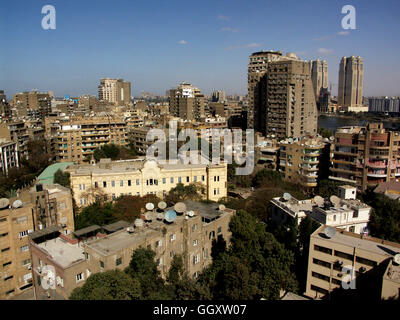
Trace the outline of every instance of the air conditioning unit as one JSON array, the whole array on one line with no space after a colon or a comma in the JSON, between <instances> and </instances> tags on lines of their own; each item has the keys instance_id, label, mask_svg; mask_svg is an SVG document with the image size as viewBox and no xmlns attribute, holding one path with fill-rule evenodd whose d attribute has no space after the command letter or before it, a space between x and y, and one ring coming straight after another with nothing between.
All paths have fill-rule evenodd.
<instances>
[{"instance_id":1,"label":"air conditioning unit","mask_svg":"<svg viewBox=\"0 0 400 320\"><path fill-rule=\"evenodd\" d=\"M365 272L366 270L366 268L364 267L360 267L359 271L361 272Z\"/></svg>"},{"instance_id":2,"label":"air conditioning unit","mask_svg":"<svg viewBox=\"0 0 400 320\"><path fill-rule=\"evenodd\" d=\"M343 276L341 275L343 274L339 273L338 272L337 277L341 278Z\"/></svg>"}]
</instances>

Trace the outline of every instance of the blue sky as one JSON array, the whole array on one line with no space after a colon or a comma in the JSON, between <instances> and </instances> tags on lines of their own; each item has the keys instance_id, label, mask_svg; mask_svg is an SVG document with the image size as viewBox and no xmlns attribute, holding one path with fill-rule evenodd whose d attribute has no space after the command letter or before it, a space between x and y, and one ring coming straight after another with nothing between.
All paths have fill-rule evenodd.
<instances>
[{"instance_id":1,"label":"blue sky","mask_svg":"<svg viewBox=\"0 0 400 320\"><path fill-rule=\"evenodd\" d=\"M2 42L0 53L0 89L4 89L9 99L15 92L34 89L42 91L53 90L57 96L66 95L95 94L101 77L118 77L132 82L133 95L140 95L141 90L164 94L166 90L183 81L189 81L207 93L215 89L223 89L229 94L236 93L244 95L247 91L247 69L248 57L252 52L271 49L297 53L303 59L325 58L328 62L329 78L336 95L339 62L342 56L359 55L363 57L365 66L364 95L400 95L400 40L399 1L341 1L337 0L227 1L155 1L109 0L85 1L67 0L59 1L16 0L0 2L0 35ZM340 35L342 18L341 7L351 3L356 9L356 30L347 30L348 34ZM56 13L56 30L43 30L41 8L47 4L55 5Z\"/></svg>"}]
</instances>

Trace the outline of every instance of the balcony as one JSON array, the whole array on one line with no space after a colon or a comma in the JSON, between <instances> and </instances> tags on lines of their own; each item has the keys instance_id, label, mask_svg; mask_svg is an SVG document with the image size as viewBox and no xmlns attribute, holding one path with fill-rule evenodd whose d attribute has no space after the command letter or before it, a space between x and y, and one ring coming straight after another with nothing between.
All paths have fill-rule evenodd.
<instances>
[{"instance_id":1,"label":"balcony","mask_svg":"<svg viewBox=\"0 0 400 320\"><path fill-rule=\"evenodd\" d=\"M368 161L367 164L369 167L374 168L387 168L388 165L387 162L383 161Z\"/></svg>"}]
</instances>

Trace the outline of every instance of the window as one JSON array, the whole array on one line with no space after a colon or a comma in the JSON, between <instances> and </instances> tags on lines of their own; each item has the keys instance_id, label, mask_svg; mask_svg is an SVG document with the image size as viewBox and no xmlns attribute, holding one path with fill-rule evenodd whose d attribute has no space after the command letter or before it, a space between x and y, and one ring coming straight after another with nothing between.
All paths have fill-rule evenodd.
<instances>
[{"instance_id":1,"label":"window","mask_svg":"<svg viewBox=\"0 0 400 320\"><path fill-rule=\"evenodd\" d=\"M358 211L354 211L353 214L353 218L358 218Z\"/></svg>"},{"instance_id":2,"label":"window","mask_svg":"<svg viewBox=\"0 0 400 320\"><path fill-rule=\"evenodd\" d=\"M13 263L10 261L5 263L4 262L3 267L5 267L10 265Z\"/></svg>"},{"instance_id":3,"label":"window","mask_svg":"<svg viewBox=\"0 0 400 320\"><path fill-rule=\"evenodd\" d=\"M217 193L217 189L215 187L214 189L214 195L218 194Z\"/></svg>"},{"instance_id":4,"label":"window","mask_svg":"<svg viewBox=\"0 0 400 320\"><path fill-rule=\"evenodd\" d=\"M103 181L103 188L106 188L107 186L107 182L105 181Z\"/></svg>"},{"instance_id":5,"label":"window","mask_svg":"<svg viewBox=\"0 0 400 320\"><path fill-rule=\"evenodd\" d=\"M176 240L176 234L172 234L170 237L170 241L172 242L172 241Z\"/></svg>"},{"instance_id":6,"label":"window","mask_svg":"<svg viewBox=\"0 0 400 320\"><path fill-rule=\"evenodd\" d=\"M200 254L197 254L193 256L193 264L196 264L200 262Z\"/></svg>"},{"instance_id":7,"label":"window","mask_svg":"<svg viewBox=\"0 0 400 320\"><path fill-rule=\"evenodd\" d=\"M166 184L166 178L162 178L162 183L165 184Z\"/></svg>"},{"instance_id":8,"label":"window","mask_svg":"<svg viewBox=\"0 0 400 320\"><path fill-rule=\"evenodd\" d=\"M352 261L353 259L353 255L349 254L339 251L335 250L334 255L338 257L344 258L345 259L350 260Z\"/></svg>"},{"instance_id":9,"label":"window","mask_svg":"<svg viewBox=\"0 0 400 320\"><path fill-rule=\"evenodd\" d=\"M206 176L202 175L202 179L203 183L205 181L205 177Z\"/></svg>"},{"instance_id":10,"label":"window","mask_svg":"<svg viewBox=\"0 0 400 320\"><path fill-rule=\"evenodd\" d=\"M197 176L194 176L193 179L194 182L197 182Z\"/></svg>"},{"instance_id":11,"label":"window","mask_svg":"<svg viewBox=\"0 0 400 320\"><path fill-rule=\"evenodd\" d=\"M181 183L182 181L181 177L178 177L178 183Z\"/></svg>"},{"instance_id":12,"label":"window","mask_svg":"<svg viewBox=\"0 0 400 320\"><path fill-rule=\"evenodd\" d=\"M198 240L197 239L193 241L193 246L197 246L198 242Z\"/></svg>"},{"instance_id":13,"label":"window","mask_svg":"<svg viewBox=\"0 0 400 320\"><path fill-rule=\"evenodd\" d=\"M128 186L131 186L131 180L128 180L127 184L128 182Z\"/></svg>"},{"instance_id":14,"label":"window","mask_svg":"<svg viewBox=\"0 0 400 320\"><path fill-rule=\"evenodd\" d=\"M203 252L203 258L206 259L208 258L208 249L204 249Z\"/></svg>"},{"instance_id":15,"label":"window","mask_svg":"<svg viewBox=\"0 0 400 320\"><path fill-rule=\"evenodd\" d=\"M197 230L198 226L199 225L195 224L192 226L192 231L193 231Z\"/></svg>"},{"instance_id":16,"label":"window","mask_svg":"<svg viewBox=\"0 0 400 320\"><path fill-rule=\"evenodd\" d=\"M120 187L123 187L123 180L120 180Z\"/></svg>"},{"instance_id":17,"label":"window","mask_svg":"<svg viewBox=\"0 0 400 320\"><path fill-rule=\"evenodd\" d=\"M100 263L100 268L104 268L104 262L102 261L98 262Z\"/></svg>"},{"instance_id":18,"label":"window","mask_svg":"<svg viewBox=\"0 0 400 320\"><path fill-rule=\"evenodd\" d=\"M314 246L314 250L322 252L327 254L332 255L332 249L326 248L321 246L315 245Z\"/></svg>"},{"instance_id":19,"label":"window","mask_svg":"<svg viewBox=\"0 0 400 320\"><path fill-rule=\"evenodd\" d=\"M76 282L80 282L80 281L84 280L84 278L83 273L80 273L76 275Z\"/></svg>"},{"instance_id":20,"label":"window","mask_svg":"<svg viewBox=\"0 0 400 320\"><path fill-rule=\"evenodd\" d=\"M95 182L94 185L95 188L98 188L98 182Z\"/></svg>"},{"instance_id":21,"label":"window","mask_svg":"<svg viewBox=\"0 0 400 320\"><path fill-rule=\"evenodd\" d=\"M7 218L1 218L0 220L0 224L2 222L6 222L7 220Z\"/></svg>"},{"instance_id":22,"label":"window","mask_svg":"<svg viewBox=\"0 0 400 320\"><path fill-rule=\"evenodd\" d=\"M115 187L115 181L111 181L111 186L114 187Z\"/></svg>"},{"instance_id":23,"label":"window","mask_svg":"<svg viewBox=\"0 0 400 320\"><path fill-rule=\"evenodd\" d=\"M6 237L8 234L8 232L5 233L1 234L0 235L0 239L2 237Z\"/></svg>"},{"instance_id":24,"label":"window","mask_svg":"<svg viewBox=\"0 0 400 320\"><path fill-rule=\"evenodd\" d=\"M16 219L17 224L22 224L27 222L28 221L28 217L26 216L22 217L17 218L17 221Z\"/></svg>"},{"instance_id":25,"label":"window","mask_svg":"<svg viewBox=\"0 0 400 320\"><path fill-rule=\"evenodd\" d=\"M140 184L139 179L136 179L136 185L139 185Z\"/></svg>"},{"instance_id":26,"label":"window","mask_svg":"<svg viewBox=\"0 0 400 320\"><path fill-rule=\"evenodd\" d=\"M190 177L188 175L186 178L186 182L189 183L190 179Z\"/></svg>"},{"instance_id":27,"label":"window","mask_svg":"<svg viewBox=\"0 0 400 320\"><path fill-rule=\"evenodd\" d=\"M15 276L12 275L10 276L9 276L5 278L4 277L4 281L6 281L11 279Z\"/></svg>"},{"instance_id":28,"label":"window","mask_svg":"<svg viewBox=\"0 0 400 320\"><path fill-rule=\"evenodd\" d=\"M356 259L356 261L362 264L369 265L367 266L375 267L377 264L377 262L364 258L357 256Z\"/></svg>"},{"instance_id":29,"label":"window","mask_svg":"<svg viewBox=\"0 0 400 320\"><path fill-rule=\"evenodd\" d=\"M222 227L218 227L217 233L220 234L222 233Z\"/></svg>"},{"instance_id":30,"label":"window","mask_svg":"<svg viewBox=\"0 0 400 320\"><path fill-rule=\"evenodd\" d=\"M4 252L6 252L10 250L10 247L5 248L1 249L2 254Z\"/></svg>"},{"instance_id":31,"label":"window","mask_svg":"<svg viewBox=\"0 0 400 320\"><path fill-rule=\"evenodd\" d=\"M22 261L22 266L24 266L29 265L31 261L29 260L31 259L27 259Z\"/></svg>"},{"instance_id":32,"label":"window","mask_svg":"<svg viewBox=\"0 0 400 320\"><path fill-rule=\"evenodd\" d=\"M29 250L29 246L27 245L21 247L21 252L25 252Z\"/></svg>"},{"instance_id":33,"label":"window","mask_svg":"<svg viewBox=\"0 0 400 320\"><path fill-rule=\"evenodd\" d=\"M215 237L215 231L211 231L209 234L209 240L216 238Z\"/></svg>"},{"instance_id":34,"label":"window","mask_svg":"<svg viewBox=\"0 0 400 320\"><path fill-rule=\"evenodd\" d=\"M28 230L24 230L26 231L19 232L19 237L20 239L26 237L28 234Z\"/></svg>"},{"instance_id":35,"label":"window","mask_svg":"<svg viewBox=\"0 0 400 320\"><path fill-rule=\"evenodd\" d=\"M328 294L328 290L324 289L314 285L311 285L311 290L324 294Z\"/></svg>"},{"instance_id":36,"label":"window","mask_svg":"<svg viewBox=\"0 0 400 320\"><path fill-rule=\"evenodd\" d=\"M174 251L170 251L170 256L171 258L174 257Z\"/></svg>"},{"instance_id":37,"label":"window","mask_svg":"<svg viewBox=\"0 0 400 320\"><path fill-rule=\"evenodd\" d=\"M116 266L118 266L122 264L122 257L118 258L116 260Z\"/></svg>"},{"instance_id":38,"label":"window","mask_svg":"<svg viewBox=\"0 0 400 320\"><path fill-rule=\"evenodd\" d=\"M312 276L319 279L329 282L330 278L329 277L316 272L312 272Z\"/></svg>"},{"instance_id":39,"label":"window","mask_svg":"<svg viewBox=\"0 0 400 320\"><path fill-rule=\"evenodd\" d=\"M331 263L326 262L315 258L313 258L313 263L319 265L330 269L331 267Z\"/></svg>"},{"instance_id":40,"label":"window","mask_svg":"<svg viewBox=\"0 0 400 320\"><path fill-rule=\"evenodd\" d=\"M162 240L158 240L157 242L156 240L155 247L156 248L161 247L163 244Z\"/></svg>"},{"instance_id":41,"label":"window","mask_svg":"<svg viewBox=\"0 0 400 320\"><path fill-rule=\"evenodd\" d=\"M86 260L90 260L90 257L89 253L85 252L85 256Z\"/></svg>"}]
</instances>

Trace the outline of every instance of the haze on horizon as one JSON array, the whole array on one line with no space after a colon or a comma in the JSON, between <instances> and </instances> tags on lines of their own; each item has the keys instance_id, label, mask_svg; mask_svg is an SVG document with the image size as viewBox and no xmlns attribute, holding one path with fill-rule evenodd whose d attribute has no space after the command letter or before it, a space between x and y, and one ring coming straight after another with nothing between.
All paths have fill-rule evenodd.
<instances>
[{"instance_id":1,"label":"haze on horizon","mask_svg":"<svg viewBox=\"0 0 400 320\"><path fill-rule=\"evenodd\" d=\"M51 1L56 10L56 30L43 30L41 26L43 1L34 0L30 1L18 0L1 4L0 34L4 42L0 54L0 89L4 89L9 99L17 92L35 89L42 91L52 90L56 96L90 94L97 96L97 87L102 77L121 78L132 83L132 95L139 96L142 90L158 95L186 80L208 94L214 89L225 90L227 94L247 94L247 67L249 54L262 50L281 50L285 53L294 52L302 59L326 59L328 63L329 82L333 84L333 94L336 95L339 62L342 56L363 56L365 70L364 85L364 96L389 96L400 95L400 75L398 30L400 26L398 15L400 4L397 0L377 1L320 1L312 0L301 3L292 0L278 1L206 1L195 3L179 0L170 2L162 1L143 2L123 0L110 1ZM351 3L356 9L356 30L345 30L341 29L342 7Z\"/></svg>"}]
</instances>

